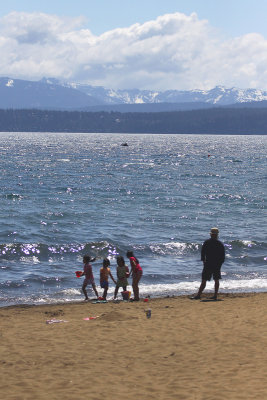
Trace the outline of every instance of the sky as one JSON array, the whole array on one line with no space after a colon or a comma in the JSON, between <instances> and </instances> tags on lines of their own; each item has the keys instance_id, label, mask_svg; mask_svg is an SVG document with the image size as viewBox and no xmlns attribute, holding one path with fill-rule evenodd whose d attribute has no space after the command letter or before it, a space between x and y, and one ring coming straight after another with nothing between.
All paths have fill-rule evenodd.
<instances>
[{"instance_id":1,"label":"sky","mask_svg":"<svg viewBox=\"0 0 267 400\"><path fill-rule=\"evenodd\" d=\"M44 77L53 77L63 81L82 83L116 89L130 89L171 90L210 89L218 85L229 87L267 89L267 0L74 0L10 0L0 5L0 76L21 79L38 80Z\"/></svg>"}]
</instances>

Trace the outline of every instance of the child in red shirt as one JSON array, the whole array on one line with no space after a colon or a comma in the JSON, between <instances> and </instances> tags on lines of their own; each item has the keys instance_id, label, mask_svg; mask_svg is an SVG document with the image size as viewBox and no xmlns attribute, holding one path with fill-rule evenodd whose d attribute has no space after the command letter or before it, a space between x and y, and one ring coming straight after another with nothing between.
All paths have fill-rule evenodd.
<instances>
[{"instance_id":1,"label":"child in red shirt","mask_svg":"<svg viewBox=\"0 0 267 400\"><path fill-rule=\"evenodd\" d=\"M127 251L126 257L130 260L131 268L130 276L131 274L132 276L132 286L134 294L134 301L138 301L140 300L139 295L139 282L142 276L143 272L138 260L134 255L135 254L131 251Z\"/></svg>"}]
</instances>

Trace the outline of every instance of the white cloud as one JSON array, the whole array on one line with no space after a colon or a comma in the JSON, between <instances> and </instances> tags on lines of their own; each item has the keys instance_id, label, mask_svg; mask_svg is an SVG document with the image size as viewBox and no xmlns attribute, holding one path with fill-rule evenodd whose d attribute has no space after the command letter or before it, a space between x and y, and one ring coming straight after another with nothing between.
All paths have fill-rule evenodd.
<instances>
[{"instance_id":1,"label":"white cloud","mask_svg":"<svg viewBox=\"0 0 267 400\"><path fill-rule=\"evenodd\" d=\"M96 37L87 29L83 29L84 19L80 17L76 18L67 18L39 13L22 13L14 12L0 19L0 75L24 79L40 79L44 76L48 76L116 88L131 88L167 90L174 89L210 88L219 84L227 86L267 88L267 40L259 34L249 34L229 40L223 40L206 20L199 20L196 14L186 15L179 13L164 15L143 24L135 24L127 28L113 30Z\"/></svg>"}]
</instances>

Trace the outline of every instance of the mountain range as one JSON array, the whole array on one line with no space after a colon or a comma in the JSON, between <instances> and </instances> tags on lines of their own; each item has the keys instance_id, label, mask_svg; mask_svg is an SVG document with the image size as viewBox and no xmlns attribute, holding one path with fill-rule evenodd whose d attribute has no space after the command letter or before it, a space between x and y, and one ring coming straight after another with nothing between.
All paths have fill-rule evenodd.
<instances>
[{"instance_id":1,"label":"mountain range","mask_svg":"<svg viewBox=\"0 0 267 400\"><path fill-rule=\"evenodd\" d=\"M220 85L210 90L193 90L183 91L175 90L159 91L132 89L126 90L122 89L118 90L110 89L102 87L70 82L65 82L52 78L44 78L39 81L29 81L2 77L0 80L0 109L39 109L73 111L106 111L129 112L148 112L181 111L212 108L217 107L267 107L267 91L252 89L225 88Z\"/></svg>"}]
</instances>

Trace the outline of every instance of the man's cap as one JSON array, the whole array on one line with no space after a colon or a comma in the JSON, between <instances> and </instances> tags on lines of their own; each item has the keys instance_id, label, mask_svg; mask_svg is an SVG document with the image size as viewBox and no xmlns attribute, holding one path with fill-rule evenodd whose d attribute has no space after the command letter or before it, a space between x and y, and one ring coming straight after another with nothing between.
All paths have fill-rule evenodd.
<instances>
[{"instance_id":1,"label":"man's cap","mask_svg":"<svg viewBox=\"0 0 267 400\"><path fill-rule=\"evenodd\" d=\"M212 228L211 228L210 232L211 234L215 234L218 235L219 233L219 229L216 227Z\"/></svg>"}]
</instances>

